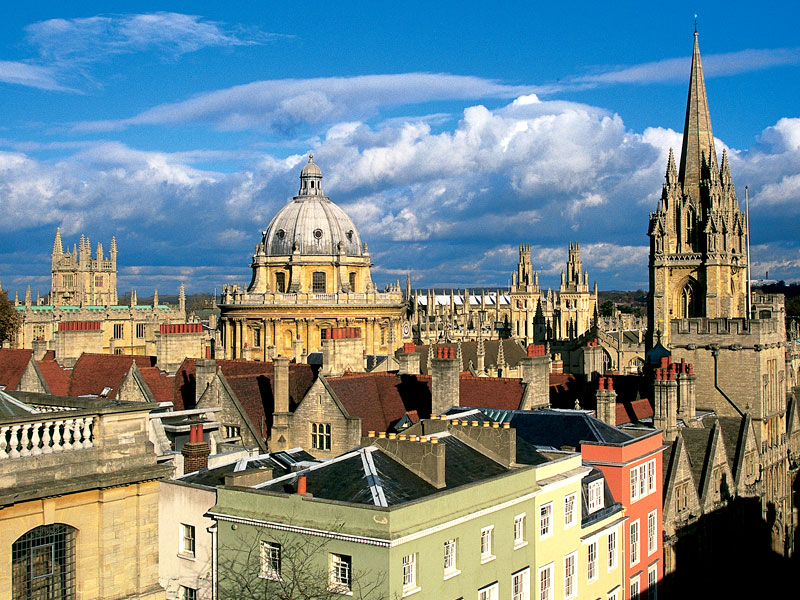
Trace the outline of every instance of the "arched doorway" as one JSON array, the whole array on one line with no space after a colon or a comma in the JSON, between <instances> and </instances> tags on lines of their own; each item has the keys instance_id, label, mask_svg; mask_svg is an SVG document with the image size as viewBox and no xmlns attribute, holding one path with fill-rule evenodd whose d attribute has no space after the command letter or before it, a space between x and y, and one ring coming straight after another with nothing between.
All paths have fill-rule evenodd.
<instances>
[{"instance_id":1,"label":"arched doorway","mask_svg":"<svg viewBox=\"0 0 800 600\"><path fill-rule=\"evenodd\" d=\"M33 599L74 600L76 579L75 568L76 551L75 547L77 530L67 525L58 523L34 528L17 539L12 546L12 600Z\"/></svg>"}]
</instances>

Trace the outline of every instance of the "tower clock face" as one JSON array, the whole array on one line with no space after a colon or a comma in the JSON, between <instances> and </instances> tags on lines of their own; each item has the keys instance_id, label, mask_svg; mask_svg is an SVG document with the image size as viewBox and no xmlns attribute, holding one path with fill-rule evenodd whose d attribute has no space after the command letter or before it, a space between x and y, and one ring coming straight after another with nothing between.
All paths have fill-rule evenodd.
<instances>
[{"instance_id":1,"label":"tower clock face","mask_svg":"<svg viewBox=\"0 0 800 600\"><path fill-rule=\"evenodd\" d=\"M410 338L410 326L408 322L404 322L403 325L402 329L403 337L406 338Z\"/></svg>"}]
</instances>

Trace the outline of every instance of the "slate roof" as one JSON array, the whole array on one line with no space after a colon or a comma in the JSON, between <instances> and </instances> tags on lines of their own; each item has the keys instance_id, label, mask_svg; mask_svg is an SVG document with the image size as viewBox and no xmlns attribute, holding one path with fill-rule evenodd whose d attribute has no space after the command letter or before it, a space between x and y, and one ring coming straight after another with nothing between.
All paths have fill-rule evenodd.
<instances>
[{"instance_id":1,"label":"slate roof","mask_svg":"<svg viewBox=\"0 0 800 600\"><path fill-rule=\"evenodd\" d=\"M746 420L739 417L716 417L720 427L721 435L725 448L731 472L735 477L738 477L737 465L739 461L739 454L745 450L746 438L746 432L744 428Z\"/></svg>"},{"instance_id":2,"label":"slate roof","mask_svg":"<svg viewBox=\"0 0 800 600\"><path fill-rule=\"evenodd\" d=\"M22 417L27 417L38 412L36 408L0 390L0 419Z\"/></svg>"},{"instance_id":3,"label":"slate roof","mask_svg":"<svg viewBox=\"0 0 800 600\"><path fill-rule=\"evenodd\" d=\"M273 492L295 493L299 475L306 475L306 489L314 498L377 506L392 506L419 499L443 491L501 475L509 470L471 447L461 440L445 432L437 435L440 444L445 445L445 489L438 489L395 460L377 446L361 448L320 464L254 487Z\"/></svg>"},{"instance_id":4,"label":"slate roof","mask_svg":"<svg viewBox=\"0 0 800 600\"><path fill-rule=\"evenodd\" d=\"M621 503L615 502L607 481L604 477L602 471L596 467L592 467L591 472L581 480L582 492L581 496L582 514L581 525L585 526L591 523L602 520L613 514L622 510ZM599 480L603 478L604 496L603 508L590 513L588 507L588 500L589 496L588 487L589 483Z\"/></svg>"},{"instance_id":5,"label":"slate roof","mask_svg":"<svg viewBox=\"0 0 800 600\"><path fill-rule=\"evenodd\" d=\"M134 361L140 370L155 365L156 361L155 357L123 355L83 353L73 367L70 379L69 396L100 395L105 387L111 388L106 397L111 398L115 397L119 387Z\"/></svg>"},{"instance_id":6,"label":"slate roof","mask_svg":"<svg viewBox=\"0 0 800 600\"><path fill-rule=\"evenodd\" d=\"M684 441L684 447L687 453L692 473L698 493L701 490L703 471L707 461L707 455L710 450L713 428L685 428L681 430Z\"/></svg>"},{"instance_id":7,"label":"slate roof","mask_svg":"<svg viewBox=\"0 0 800 600\"><path fill-rule=\"evenodd\" d=\"M362 432L364 436L369 431L387 431L394 427L408 412L412 421L416 418L428 418L431 413L431 377L424 375L399 375L392 373L360 373L326 378L328 385L350 416L362 418ZM519 409L525 389L519 378L479 378L461 372L459 389L460 404L478 408Z\"/></svg>"},{"instance_id":8,"label":"slate roof","mask_svg":"<svg viewBox=\"0 0 800 600\"><path fill-rule=\"evenodd\" d=\"M235 461L220 466L191 473L178 478L177 480L202 486L213 487L224 485L226 476L236 472L259 467L272 469L274 479L292 472L293 465L306 461L315 461L314 457L301 449L296 448L288 450L264 454Z\"/></svg>"},{"instance_id":9,"label":"slate roof","mask_svg":"<svg viewBox=\"0 0 800 600\"><path fill-rule=\"evenodd\" d=\"M33 355L33 351L29 349L22 349L0 348L0 386L5 386L5 390L16 390L19 384L25 369Z\"/></svg>"}]
</instances>

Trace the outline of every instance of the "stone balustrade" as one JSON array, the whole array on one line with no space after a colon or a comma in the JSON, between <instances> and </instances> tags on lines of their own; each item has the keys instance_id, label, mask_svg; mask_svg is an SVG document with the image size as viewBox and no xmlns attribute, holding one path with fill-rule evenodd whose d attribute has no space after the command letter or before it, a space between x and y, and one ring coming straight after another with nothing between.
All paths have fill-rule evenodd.
<instances>
[{"instance_id":1,"label":"stone balustrade","mask_svg":"<svg viewBox=\"0 0 800 600\"><path fill-rule=\"evenodd\" d=\"M372 304L397 304L403 301L402 292L341 293L291 293L269 292L264 294L242 293L234 295L223 296L221 300L222 304L234 306L238 305L249 306L300 304L338 305L361 304L367 301Z\"/></svg>"},{"instance_id":2,"label":"stone balustrade","mask_svg":"<svg viewBox=\"0 0 800 600\"><path fill-rule=\"evenodd\" d=\"M0 425L0 460L14 459L86 449L94 446L94 433L97 417L92 415L83 417L65 418Z\"/></svg>"}]
</instances>

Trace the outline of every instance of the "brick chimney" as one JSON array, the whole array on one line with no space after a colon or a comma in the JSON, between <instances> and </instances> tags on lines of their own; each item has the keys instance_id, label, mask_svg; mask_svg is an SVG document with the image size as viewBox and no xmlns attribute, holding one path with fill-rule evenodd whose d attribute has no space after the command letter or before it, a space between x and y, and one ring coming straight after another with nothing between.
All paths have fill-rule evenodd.
<instances>
[{"instance_id":1,"label":"brick chimney","mask_svg":"<svg viewBox=\"0 0 800 600\"><path fill-rule=\"evenodd\" d=\"M184 474L206 469L208 468L208 459L210 452L209 444L204 439L203 428L202 424L190 425L190 438L189 442L185 443L182 450L182 454L184 458Z\"/></svg>"},{"instance_id":2,"label":"brick chimney","mask_svg":"<svg viewBox=\"0 0 800 600\"><path fill-rule=\"evenodd\" d=\"M196 389L195 400L195 405L197 405L201 397L216 375L216 361L213 359L198 359L195 363L195 385Z\"/></svg>"},{"instance_id":3,"label":"brick chimney","mask_svg":"<svg viewBox=\"0 0 800 600\"><path fill-rule=\"evenodd\" d=\"M358 372L364 372L364 341L361 335L361 329L356 327L339 327L325 330L322 342L323 359L322 374L326 376L335 376L342 375L345 371Z\"/></svg>"},{"instance_id":4,"label":"brick chimney","mask_svg":"<svg viewBox=\"0 0 800 600\"><path fill-rule=\"evenodd\" d=\"M431 391L432 397L431 414L443 414L449 407L460 405L460 383L459 368L454 349L440 346L437 350L437 356L431 360Z\"/></svg>"},{"instance_id":5,"label":"brick chimney","mask_svg":"<svg viewBox=\"0 0 800 600\"><path fill-rule=\"evenodd\" d=\"M530 344L527 348L527 356L523 357L519 362L523 384L525 384L525 393L523 401L523 409L528 410L549 407L549 389L550 357L544 344Z\"/></svg>"},{"instance_id":6,"label":"brick chimney","mask_svg":"<svg viewBox=\"0 0 800 600\"><path fill-rule=\"evenodd\" d=\"M412 341L411 343L405 343L404 348L402 353L396 355L399 365L399 375L420 375L420 355L415 350L415 345Z\"/></svg>"},{"instance_id":7,"label":"brick chimney","mask_svg":"<svg viewBox=\"0 0 800 600\"><path fill-rule=\"evenodd\" d=\"M677 435L677 422L678 402L677 383L675 379L675 364L669 362L669 357L662 357L661 366L655 369L654 394L654 426L663 431L664 441L674 441Z\"/></svg>"},{"instance_id":8,"label":"brick chimney","mask_svg":"<svg viewBox=\"0 0 800 600\"><path fill-rule=\"evenodd\" d=\"M677 394L678 418L682 419L687 426L694 426L696 419L696 400L695 396L696 380L696 376L693 372L693 364L685 362L685 359L681 359L681 363L678 365L677 380L678 389Z\"/></svg>"},{"instance_id":9,"label":"brick chimney","mask_svg":"<svg viewBox=\"0 0 800 600\"><path fill-rule=\"evenodd\" d=\"M617 395L613 388L613 379L610 377L600 377L598 381L598 388L596 392L596 414L597 418L612 426L616 426L616 399Z\"/></svg>"}]
</instances>

